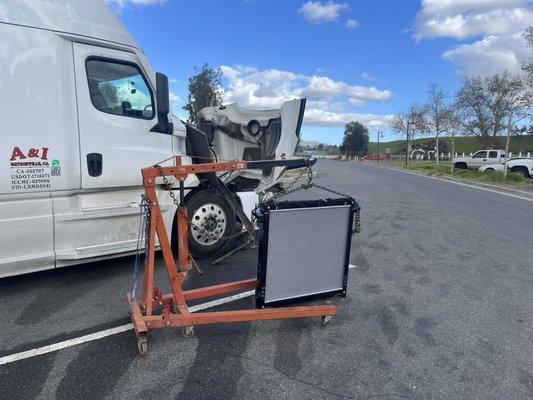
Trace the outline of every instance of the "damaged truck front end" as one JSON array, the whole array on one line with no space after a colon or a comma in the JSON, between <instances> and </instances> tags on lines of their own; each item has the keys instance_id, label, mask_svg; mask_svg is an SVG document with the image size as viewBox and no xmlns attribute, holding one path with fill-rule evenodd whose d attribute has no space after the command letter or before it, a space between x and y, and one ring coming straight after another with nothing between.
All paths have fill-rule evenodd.
<instances>
[{"instance_id":1,"label":"damaged truck front end","mask_svg":"<svg viewBox=\"0 0 533 400\"><path fill-rule=\"evenodd\" d=\"M206 134L214 159L223 160L241 159L248 161L263 160L288 159L293 157L299 138L306 102L305 98L284 102L280 108L275 110L252 110L241 107L235 103L227 105L203 108L199 113L200 129ZM234 172L228 176L220 177L227 183L231 181L237 191L245 191L254 190L259 193L275 185L284 172L285 167L266 167L259 170L251 170Z\"/></svg>"},{"instance_id":2,"label":"damaged truck front end","mask_svg":"<svg viewBox=\"0 0 533 400\"><path fill-rule=\"evenodd\" d=\"M192 218L189 227L189 248L194 257L205 257L224 252L232 242L223 239L245 229L254 229L248 225L252 210L259 198L276 185L286 169L297 166L292 160L299 138L306 102L305 98L284 102L278 110L254 110L246 109L234 104L204 108L198 114L199 127L186 126L186 152L195 164L232 160L246 160L251 166L255 160L257 168L221 173L207 173L197 174L198 184L186 195L185 203Z\"/></svg>"}]
</instances>

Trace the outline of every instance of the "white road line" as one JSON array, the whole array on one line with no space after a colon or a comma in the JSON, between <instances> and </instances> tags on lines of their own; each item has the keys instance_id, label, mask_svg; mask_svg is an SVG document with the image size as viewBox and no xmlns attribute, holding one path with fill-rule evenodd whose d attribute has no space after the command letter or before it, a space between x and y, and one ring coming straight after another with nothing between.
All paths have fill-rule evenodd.
<instances>
[{"instance_id":1,"label":"white road line","mask_svg":"<svg viewBox=\"0 0 533 400\"><path fill-rule=\"evenodd\" d=\"M249 297L255 294L255 290L251 290L244 292L223 298L218 299L204 303L193 306L188 308L190 312L194 312L213 307L223 304L238 300L244 298Z\"/></svg>"},{"instance_id":2,"label":"white road line","mask_svg":"<svg viewBox=\"0 0 533 400\"><path fill-rule=\"evenodd\" d=\"M349 269L353 269L358 267L357 266L352 264L349 264Z\"/></svg>"},{"instance_id":3,"label":"white road line","mask_svg":"<svg viewBox=\"0 0 533 400\"><path fill-rule=\"evenodd\" d=\"M489 187L493 188L506 190L524 194L529 195L533 194L529 191L520 190L513 188L506 187L502 187L495 185L485 183L481 182L476 182L476 185L480 185L482 186Z\"/></svg>"},{"instance_id":4,"label":"white road line","mask_svg":"<svg viewBox=\"0 0 533 400\"><path fill-rule=\"evenodd\" d=\"M427 175L415 172L403 170L401 169L388 167L392 170L405 173L423 177L438 180L442 182L446 182L462 186L473 188L503 195L524 200L528 201L533 202L533 198L529 198L520 196L513 194L500 191L477 186L466 183L441 178ZM501 189L504 190L506 189Z\"/></svg>"},{"instance_id":5,"label":"white road line","mask_svg":"<svg viewBox=\"0 0 533 400\"><path fill-rule=\"evenodd\" d=\"M0 365L11 363L20 360L44 354L56 351L65 348L70 347L87 342L97 340L109 336L124 332L133 329L133 325L131 323L104 330L94 333L45 346L18 353L13 354L0 358Z\"/></svg>"},{"instance_id":6,"label":"white road line","mask_svg":"<svg viewBox=\"0 0 533 400\"><path fill-rule=\"evenodd\" d=\"M132 323L127 324L104 330L83 336L71 339L45 346L6 356L0 358L0 365L8 364L17 361L56 351L84 343L101 339L113 335L134 329ZM227 303L251 296L255 293L255 290L250 290L248 291L189 307L189 312L195 312Z\"/></svg>"}]
</instances>

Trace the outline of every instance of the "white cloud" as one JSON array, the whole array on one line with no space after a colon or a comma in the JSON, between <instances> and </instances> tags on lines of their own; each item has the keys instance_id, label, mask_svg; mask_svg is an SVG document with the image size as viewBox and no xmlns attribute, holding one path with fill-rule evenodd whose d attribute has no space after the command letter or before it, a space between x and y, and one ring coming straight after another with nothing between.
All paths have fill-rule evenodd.
<instances>
[{"instance_id":1,"label":"white cloud","mask_svg":"<svg viewBox=\"0 0 533 400\"><path fill-rule=\"evenodd\" d=\"M139 7L160 4L167 2L167 0L105 0L111 7L117 11L121 11L123 9L127 7Z\"/></svg>"},{"instance_id":2,"label":"white cloud","mask_svg":"<svg viewBox=\"0 0 533 400\"><path fill-rule=\"evenodd\" d=\"M531 0L423 0L421 9L417 15L413 31L413 38L418 41L430 38L451 38L463 41L470 38L475 38L474 42L464 42L449 49L443 53L443 58L452 62L457 65L459 74L466 76L478 75L482 76L501 72L506 69L513 72L518 71L521 62L527 58L525 44L520 35L527 26L533 25L533 9L529 7Z\"/></svg>"},{"instance_id":3,"label":"white cloud","mask_svg":"<svg viewBox=\"0 0 533 400\"><path fill-rule=\"evenodd\" d=\"M275 69L259 70L253 67L235 66L231 67L224 65L220 67L227 84L224 93L224 103L236 102L244 107L260 109L279 108L284 101L304 97L308 99L308 108L305 113L304 124L318 126L341 126L352 120L358 120L370 127L386 127L391 116L348 112L344 111L344 104L362 107L366 101L384 101L389 99L393 96L392 92L375 88L348 84L342 81L337 81L325 76L309 76Z\"/></svg>"},{"instance_id":4,"label":"white cloud","mask_svg":"<svg viewBox=\"0 0 533 400\"><path fill-rule=\"evenodd\" d=\"M176 93L172 92L169 93L169 98L171 102L177 104L177 103L181 103L181 99Z\"/></svg>"},{"instance_id":5,"label":"white cloud","mask_svg":"<svg viewBox=\"0 0 533 400\"><path fill-rule=\"evenodd\" d=\"M173 84L177 84L178 82L178 80L174 78L169 78L169 83Z\"/></svg>"},{"instance_id":6,"label":"white cloud","mask_svg":"<svg viewBox=\"0 0 533 400\"><path fill-rule=\"evenodd\" d=\"M327 100L331 99L334 95L343 93L345 84L342 82L334 81L327 77L321 76L312 76L309 80L307 86L296 89L296 91L300 96L309 98L309 99L318 101L323 100Z\"/></svg>"},{"instance_id":7,"label":"white cloud","mask_svg":"<svg viewBox=\"0 0 533 400\"><path fill-rule=\"evenodd\" d=\"M335 99L344 99L355 105L360 106L364 105L365 101L386 101L392 97L393 93L388 90L380 90L373 86L369 87L349 84L342 81L337 81L325 76L309 76L281 70L271 69L260 71L254 68L239 66L230 67L222 65L221 70L228 83L225 93L225 102L236 102L246 107L261 108L275 108L280 106L283 101L301 97L306 97L309 101L320 102L329 102Z\"/></svg>"},{"instance_id":8,"label":"white cloud","mask_svg":"<svg viewBox=\"0 0 533 400\"><path fill-rule=\"evenodd\" d=\"M364 71L360 74L361 79L371 82L386 82L386 79L373 77L368 72Z\"/></svg>"},{"instance_id":9,"label":"white cloud","mask_svg":"<svg viewBox=\"0 0 533 400\"><path fill-rule=\"evenodd\" d=\"M370 128L387 128L389 125L393 117L392 115L382 115L363 113L358 113L346 112L348 113L330 111L316 108L308 108L305 113L303 122L307 125L323 127L334 126L342 126L351 121L358 121Z\"/></svg>"},{"instance_id":10,"label":"white cloud","mask_svg":"<svg viewBox=\"0 0 533 400\"><path fill-rule=\"evenodd\" d=\"M345 27L347 28L354 29L359 27L359 22L357 20L353 19L348 19L346 22Z\"/></svg>"},{"instance_id":11,"label":"white cloud","mask_svg":"<svg viewBox=\"0 0 533 400\"><path fill-rule=\"evenodd\" d=\"M480 35L497 35L513 33L520 30L524 30L528 26L533 24L533 11L522 8L514 8L510 9L497 9L481 13L450 14L432 15L428 15L425 13L419 13L415 27L415 39L420 40L426 38L448 37L458 39L464 39Z\"/></svg>"},{"instance_id":12,"label":"white cloud","mask_svg":"<svg viewBox=\"0 0 533 400\"><path fill-rule=\"evenodd\" d=\"M420 13L428 17L433 17L441 15L445 15L471 13L482 13L492 11L496 9L509 8L524 6L531 2L529 0L422 0L422 9Z\"/></svg>"},{"instance_id":13,"label":"white cloud","mask_svg":"<svg viewBox=\"0 0 533 400\"><path fill-rule=\"evenodd\" d=\"M331 1L322 3L321 1L309 1L301 6L298 12L303 15L304 19L310 22L318 24L336 21L342 12L349 10L349 7L347 3L338 3Z\"/></svg>"},{"instance_id":14,"label":"white cloud","mask_svg":"<svg viewBox=\"0 0 533 400\"><path fill-rule=\"evenodd\" d=\"M221 68L223 75L228 81L227 89L224 96L225 102L236 102L244 106L267 109L279 107L283 101L296 97L293 92L292 86L294 81L297 79L297 75L291 72L272 69L261 71L251 67L236 66L232 67L222 65Z\"/></svg>"},{"instance_id":15,"label":"white cloud","mask_svg":"<svg viewBox=\"0 0 533 400\"><path fill-rule=\"evenodd\" d=\"M447 50L442 56L445 59L451 61L459 67L458 73L463 76L487 76L507 70L513 73L519 72L521 68L522 60L527 59L528 55L528 50L525 42L519 34L508 36L489 36L482 39L471 44L463 44Z\"/></svg>"}]
</instances>

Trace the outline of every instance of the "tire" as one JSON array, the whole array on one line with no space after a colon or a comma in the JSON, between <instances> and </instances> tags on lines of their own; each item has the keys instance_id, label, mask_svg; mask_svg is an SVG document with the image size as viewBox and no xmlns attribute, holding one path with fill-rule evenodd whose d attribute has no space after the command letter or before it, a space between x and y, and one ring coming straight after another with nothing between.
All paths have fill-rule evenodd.
<instances>
[{"instance_id":1,"label":"tire","mask_svg":"<svg viewBox=\"0 0 533 400\"><path fill-rule=\"evenodd\" d=\"M458 169L467 169L467 164L463 162L459 162L459 163L454 164L454 167Z\"/></svg>"},{"instance_id":2,"label":"tire","mask_svg":"<svg viewBox=\"0 0 533 400\"><path fill-rule=\"evenodd\" d=\"M486 172L495 171L495 169L493 168L487 168L483 171Z\"/></svg>"},{"instance_id":3,"label":"tire","mask_svg":"<svg viewBox=\"0 0 533 400\"><path fill-rule=\"evenodd\" d=\"M189 251L195 258L204 258L216 255L226 248L229 244L227 240L223 240L222 237L230 235L234 233L236 225L236 216L233 210L223 196L213 190L205 189L195 193L188 198L185 203L190 221L189 225L188 238ZM206 232L211 236L206 236L204 232Z\"/></svg>"},{"instance_id":4,"label":"tire","mask_svg":"<svg viewBox=\"0 0 533 400\"><path fill-rule=\"evenodd\" d=\"M511 172L516 173L524 177L525 178L529 178L529 174L527 168L523 167L516 167L511 169Z\"/></svg>"}]
</instances>

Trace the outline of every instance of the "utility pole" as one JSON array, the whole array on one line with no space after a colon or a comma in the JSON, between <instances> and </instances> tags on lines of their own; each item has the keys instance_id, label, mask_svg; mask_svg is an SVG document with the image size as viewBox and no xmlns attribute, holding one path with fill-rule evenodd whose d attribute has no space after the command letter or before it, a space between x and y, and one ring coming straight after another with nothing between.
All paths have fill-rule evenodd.
<instances>
[{"instance_id":1,"label":"utility pole","mask_svg":"<svg viewBox=\"0 0 533 400\"><path fill-rule=\"evenodd\" d=\"M407 124L406 139L406 154L405 165L408 165L409 149L409 144L410 126L410 119L408 116L407 120Z\"/></svg>"},{"instance_id":2,"label":"utility pole","mask_svg":"<svg viewBox=\"0 0 533 400\"><path fill-rule=\"evenodd\" d=\"M416 128L415 126L416 122L414 114L413 116L409 116L407 119L407 129L406 140L407 144L406 155L406 160L405 164L407 165L408 163L411 135L411 126L413 126L413 133Z\"/></svg>"},{"instance_id":3,"label":"utility pole","mask_svg":"<svg viewBox=\"0 0 533 400\"><path fill-rule=\"evenodd\" d=\"M377 161L379 164L380 152L380 135L382 138L383 133L382 131L378 131L377 134L378 138L377 145Z\"/></svg>"}]
</instances>

